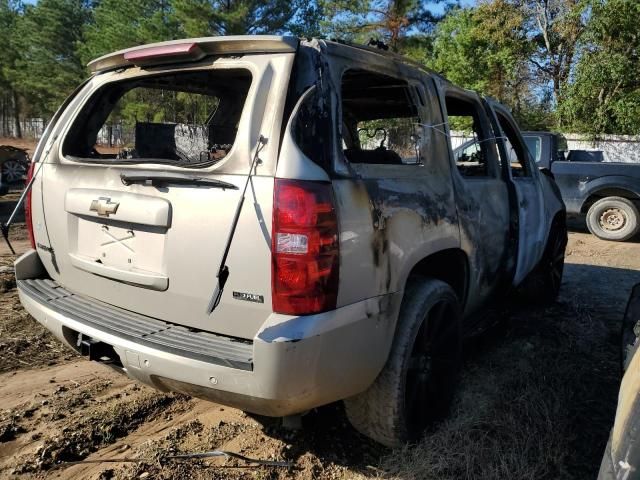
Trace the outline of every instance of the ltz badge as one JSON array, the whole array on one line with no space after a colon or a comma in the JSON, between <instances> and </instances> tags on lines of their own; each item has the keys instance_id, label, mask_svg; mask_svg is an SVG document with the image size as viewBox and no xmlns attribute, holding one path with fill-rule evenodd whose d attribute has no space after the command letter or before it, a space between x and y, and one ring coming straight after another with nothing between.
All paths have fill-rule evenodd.
<instances>
[{"instance_id":1,"label":"ltz badge","mask_svg":"<svg viewBox=\"0 0 640 480\"><path fill-rule=\"evenodd\" d=\"M258 303L264 303L264 297L261 295L249 293L233 291L233 297L234 299L246 301Z\"/></svg>"}]
</instances>

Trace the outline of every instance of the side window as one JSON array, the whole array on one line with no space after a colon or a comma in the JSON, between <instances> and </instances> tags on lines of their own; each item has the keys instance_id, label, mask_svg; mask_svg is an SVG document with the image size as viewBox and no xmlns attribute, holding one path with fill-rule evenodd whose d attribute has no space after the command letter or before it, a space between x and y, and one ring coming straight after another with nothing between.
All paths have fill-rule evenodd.
<instances>
[{"instance_id":1,"label":"side window","mask_svg":"<svg viewBox=\"0 0 640 480\"><path fill-rule=\"evenodd\" d=\"M503 140L507 153L507 157L513 178L526 177L531 177L531 171L526 158L528 150L525 145L521 143L514 126L504 115L498 112L497 116L500 127L505 136Z\"/></svg>"},{"instance_id":2,"label":"side window","mask_svg":"<svg viewBox=\"0 0 640 480\"><path fill-rule=\"evenodd\" d=\"M299 148L306 156L319 165L324 166L331 155L330 148L330 142L327 141L327 132L331 132L331 120L327 103L320 92L314 87L310 88L301 97L298 101L298 107L296 115L292 120L292 133L294 140Z\"/></svg>"},{"instance_id":3,"label":"side window","mask_svg":"<svg viewBox=\"0 0 640 480\"><path fill-rule=\"evenodd\" d=\"M468 140L456 148L452 147L456 166L463 177L494 177L498 173L496 167L491 160L489 139L482 125L479 107L475 102L457 97L445 95L445 101L449 126L452 135L451 142L455 136L461 136Z\"/></svg>"},{"instance_id":4,"label":"side window","mask_svg":"<svg viewBox=\"0 0 640 480\"><path fill-rule=\"evenodd\" d=\"M456 162L460 161L461 162L466 158L470 158L480 154L480 144L477 140L473 139L473 140L468 141L457 147L453 151ZM453 135L452 138L456 138Z\"/></svg>"},{"instance_id":5,"label":"side window","mask_svg":"<svg viewBox=\"0 0 640 480\"><path fill-rule=\"evenodd\" d=\"M420 120L416 101L421 101L415 89L403 80L359 69L345 71L342 78L342 144L346 158L350 163L414 165L422 163L421 148L422 144Z\"/></svg>"}]
</instances>

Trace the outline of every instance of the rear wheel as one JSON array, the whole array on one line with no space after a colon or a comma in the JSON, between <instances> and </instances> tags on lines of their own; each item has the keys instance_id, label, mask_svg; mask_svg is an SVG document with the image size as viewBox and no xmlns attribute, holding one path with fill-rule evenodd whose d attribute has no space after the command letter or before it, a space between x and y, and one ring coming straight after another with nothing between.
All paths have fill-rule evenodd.
<instances>
[{"instance_id":1,"label":"rear wheel","mask_svg":"<svg viewBox=\"0 0 640 480\"><path fill-rule=\"evenodd\" d=\"M640 230L640 223L638 210L632 201L626 198L620 197L606 197L595 202L589 209L587 213L586 223L588 228L591 233L601 239L615 241L624 241L633 237Z\"/></svg>"},{"instance_id":2,"label":"rear wheel","mask_svg":"<svg viewBox=\"0 0 640 480\"><path fill-rule=\"evenodd\" d=\"M347 416L354 427L363 434L389 447L395 447L418 439L427 426L434 420L443 416L448 410L455 388L461 361L461 318L458 298L450 286L439 280L415 277L408 285L402 305L394 340L386 365L372 386L366 391L345 401Z\"/></svg>"},{"instance_id":3,"label":"rear wheel","mask_svg":"<svg viewBox=\"0 0 640 480\"><path fill-rule=\"evenodd\" d=\"M530 301L540 304L549 304L555 301L559 294L563 275L564 267L565 252L568 239L566 225L564 220L556 219L552 225L543 256L536 267L529 275L519 288L523 296Z\"/></svg>"}]
</instances>

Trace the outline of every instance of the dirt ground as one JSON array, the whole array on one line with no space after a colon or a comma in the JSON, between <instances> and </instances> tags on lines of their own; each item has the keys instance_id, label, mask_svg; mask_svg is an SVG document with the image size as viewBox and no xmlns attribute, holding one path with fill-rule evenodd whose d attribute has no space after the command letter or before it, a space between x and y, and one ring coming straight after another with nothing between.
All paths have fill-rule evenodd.
<instances>
[{"instance_id":1,"label":"dirt ground","mask_svg":"<svg viewBox=\"0 0 640 480\"><path fill-rule=\"evenodd\" d=\"M36 141L29 139L20 139L12 138L0 137L0 145L10 145L19 148L25 149L28 153L30 157L32 156L36 145Z\"/></svg>"},{"instance_id":2,"label":"dirt ground","mask_svg":"<svg viewBox=\"0 0 640 480\"><path fill-rule=\"evenodd\" d=\"M161 393L134 382L104 366L87 361L66 350L21 308L10 267L14 258L3 244L0 250L0 478L121 479L137 478L328 479L367 478L437 479L595 479L615 410L619 377L619 329L631 285L640 282L640 240L624 243L603 242L585 232L579 219L572 223L560 301L549 307L497 305L485 313L495 319L495 326L466 340L464 373L450 416L430 431L419 444L393 451L380 447L351 429L339 404L316 409L303 418L303 430L286 430L272 420L254 418L237 410L180 395ZM292 468L248 466L239 460L218 458L181 461L160 460L171 454L213 450L223 449L254 458L291 461ZM23 223L12 230L12 242L19 252L29 248ZM0 218L5 219L18 196L17 190L0 199ZM130 462L90 463L59 467L60 462L105 460L124 459Z\"/></svg>"}]
</instances>

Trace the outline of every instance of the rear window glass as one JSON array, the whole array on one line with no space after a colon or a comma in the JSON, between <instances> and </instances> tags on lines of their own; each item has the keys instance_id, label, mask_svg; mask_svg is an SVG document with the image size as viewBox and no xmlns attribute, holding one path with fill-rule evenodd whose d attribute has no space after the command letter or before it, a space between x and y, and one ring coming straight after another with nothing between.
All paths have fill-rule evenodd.
<instances>
[{"instance_id":1,"label":"rear window glass","mask_svg":"<svg viewBox=\"0 0 640 480\"><path fill-rule=\"evenodd\" d=\"M541 160L541 137L537 136L523 136L524 140L527 147L532 156L537 163Z\"/></svg>"},{"instance_id":2,"label":"rear window glass","mask_svg":"<svg viewBox=\"0 0 640 480\"><path fill-rule=\"evenodd\" d=\"M251 75L247 70L235 69L200 72L193 72L140 78L108 84L95 93L75 120L63 144L63 155L87 161L122 163L167 163L193 167L209 165L223 159L231 149L234 143L240 118L251 82Z\"/></svg>"}]
</instances>

